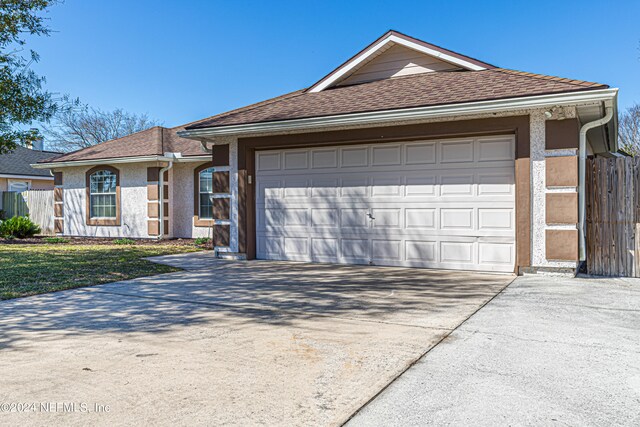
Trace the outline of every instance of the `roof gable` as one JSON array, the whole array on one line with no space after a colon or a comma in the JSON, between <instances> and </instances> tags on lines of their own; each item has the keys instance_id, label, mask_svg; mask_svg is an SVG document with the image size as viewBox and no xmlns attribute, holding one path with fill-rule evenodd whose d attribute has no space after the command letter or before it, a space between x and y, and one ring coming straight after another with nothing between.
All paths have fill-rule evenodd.
<instances>
[{"instance_id":1,"label":"roof gable","mask_svg":"<svg viewBox=\"0 0 640 427\"><path fill-rule=\"evenodd\" d=\"M412 74L439 71L468 70L475 71L496 68L491 65L440 47L410 37L395 31L389 31L311 87L308 91L314 93L334 86L359 83Z\"/></svg>"}]
</instances>

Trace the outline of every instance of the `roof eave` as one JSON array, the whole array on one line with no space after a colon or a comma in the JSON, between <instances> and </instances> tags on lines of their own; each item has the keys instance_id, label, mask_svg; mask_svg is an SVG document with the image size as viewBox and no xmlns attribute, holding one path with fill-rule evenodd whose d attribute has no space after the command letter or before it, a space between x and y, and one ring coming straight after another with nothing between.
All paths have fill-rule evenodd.
<instances>
[{"instance_id":1,"label":"roof eave","mask_svg":"<svg viewBox=\"0 0 640 427\"><path fill-rule=\"evenodd\" d=\"M51 180L55 179L51 176L43 175L17 174L5 173L0 173L0 178L19 179L41 180Z\"/></svg>"},{"instance_id":2,"label":"roof eave","mask_svg":"<svg viewBox=\"0 0 640 427\"><path fill-rule=\"evenodd\" d=\"M283 132L301 130L309 128L318 128L381 123L420 119L445 117L455 115L467 115L510 111L523 109L542 108L560 105L568 105L589 102L616 100L618 89L614 88L584 90L555 94L551 94L483 101L388 110L286 120L232 125L186 130L178 132L179 137L193 139L229 135L248 135L258 133Z\"/></svg>"},{"instance_id":3,"label":"roof eave","mask_svg":"<svg viewBox=\"0 0 640 427\"><path fill-rule=\"evenodd\" d=\"M31 166L36 169L50 169L63 167L92 165L109 164L120 164L146 162L166 162L171 161L180 163L183 162L197 162L210 159L210 155L190 156L179 157L171 156L157 156L136 156L116 158L110 158L64 161L32 164Z\"/></svg>"}]
</instances>

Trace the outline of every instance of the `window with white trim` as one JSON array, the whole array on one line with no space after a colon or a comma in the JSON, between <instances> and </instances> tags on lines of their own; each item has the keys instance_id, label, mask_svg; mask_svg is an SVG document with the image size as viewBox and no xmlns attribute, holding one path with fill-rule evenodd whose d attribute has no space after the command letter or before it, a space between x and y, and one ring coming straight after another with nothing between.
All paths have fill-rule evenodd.
<instances>
[{"instance_id":1,"label":"window with white trim","mask_svg":"<svg viewBox=\"0 0 640 427\"><path fill-rule=\"evenodd\" d=\"M107 170L98 170L90 175L90 218L116 218L116 197L117 177L114 172Z\"/></svg>"},{"instance_id":2,"label":"window with white trim","mask_svg":"<svg viewBox=\"0 0 640 427\"><path fill-rule=\"evenodd\" d=\"M8 183L8 191L20 193L29 190L30 186L30 181L13 180L9 180Z\"/></svg>"},{"instance_id":3,"label":"window with white trim","mask_svg":"<svg viewBox=\"0 0 640 427\"><path fill-rule=\"evenodd\" d=\"M213 176L214 168L210 167L199 172L199 219L213 219Z\"/></svg>"}]
</instances>

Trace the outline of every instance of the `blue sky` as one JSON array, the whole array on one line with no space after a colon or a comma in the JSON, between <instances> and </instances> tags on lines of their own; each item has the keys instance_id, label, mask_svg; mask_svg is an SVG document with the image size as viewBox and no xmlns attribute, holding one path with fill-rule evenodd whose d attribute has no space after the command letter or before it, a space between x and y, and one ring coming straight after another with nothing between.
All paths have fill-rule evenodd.
<instances>
[{"instance_id":1,"label":"blue sky","mask_svg":"<svg viewBox=\"0 0 640 427\"><path fill-rule=\"evenodd\" d=\"M620 109L640 101L640 1L446 1L257 1L67 0L53 7L48 15L53 32L50 37L30 40L28 46L41 54L41 61L32 67L47 78L47 90L72 95L93 106L105 109L123 108L131 112L145 113L171 127L309 86L390 28L502 67L604 83L620 88Z\"/></svg>"}]
</instances>

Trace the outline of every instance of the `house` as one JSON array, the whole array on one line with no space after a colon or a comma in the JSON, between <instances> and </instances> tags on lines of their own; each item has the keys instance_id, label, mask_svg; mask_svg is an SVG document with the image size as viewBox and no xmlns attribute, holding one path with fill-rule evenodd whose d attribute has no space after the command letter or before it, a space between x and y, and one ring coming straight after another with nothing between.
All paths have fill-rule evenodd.
<instances>
[{"instance_id":1,"label":"house","mask_svg":"<svg viewBox=\"0 0 640 427\"><path fill-rule=\"evenodd\" d=\"M156 128L42 163L37 167L53 168L56 179L56 223L60 234L141 237L190 237L212 235L220 251L230 257L512 272L547 270L575 270L584 256L584 160L586 156L612 156L617 150L617 90L601 84L504 69L390 30L309 88L171 129Z\"/></svg>"},{"instance_id":2,"label":"house","mask_svg":"<svg viewBox=\"0 0 640 427\"><path fill-rule=\"evenodd\" d=\"M21 192L30 189L53 189L53 176L49 170L32 168L31 164L50 159L61 154L55 152L47 151L43 151L41 145L29 148L18 146L10 152L0 156L0 192L8 191Z\"/></svg>"}]
</instances>

